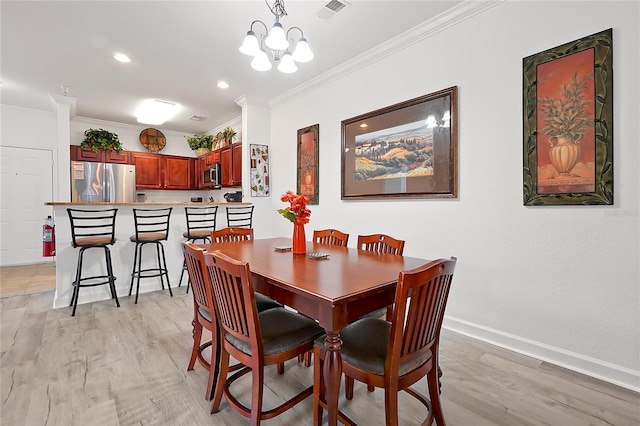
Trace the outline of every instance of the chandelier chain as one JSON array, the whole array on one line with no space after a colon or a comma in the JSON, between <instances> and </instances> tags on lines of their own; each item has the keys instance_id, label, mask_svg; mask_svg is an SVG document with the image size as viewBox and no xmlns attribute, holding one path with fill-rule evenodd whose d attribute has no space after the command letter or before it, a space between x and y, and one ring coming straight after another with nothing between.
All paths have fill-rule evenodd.
<instances>
[{"instance_id":1,"label":"chandelier chain","mask_svg":"<svg viewBox=\"0 0 640 426\"><path fill-rule=\"evenodd\" d=\"M276 0L272 6L269 5L268 0L264 0L271 13L275 15L276 19L276 22L279 22L279 19L283 16L287 16L287 13L284 6L284 1L282 0Z\"/></svg>"}]
</instances>

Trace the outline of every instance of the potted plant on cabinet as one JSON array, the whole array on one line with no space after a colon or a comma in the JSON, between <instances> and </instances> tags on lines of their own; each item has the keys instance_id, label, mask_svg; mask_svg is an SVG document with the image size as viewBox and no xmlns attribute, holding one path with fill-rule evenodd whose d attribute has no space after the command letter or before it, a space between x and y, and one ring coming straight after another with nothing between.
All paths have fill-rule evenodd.
<instances>
[{"instance_id":1,"label":"potted plant on cabinet","mask_svg":"<svg viewBox=\"0 0 640 426\"><path fill-rule=\"evenodd\" d=\"M196 156L201 157L209 153L211 150L214 139L214 135L208 135L200 133L196 133L193 137L186 137L188 145L191 149L196 151Z\"/></svg>"},{"instance_id":2,"label":"potted plant on cabinet","mask_svg":"<svg viewBox=\"0 0 640 426\"><path fill-rule=\"evenodd\" d=\"M85 150L91 150L95 152L99 150L113 150L120 153L123 149L123 146L119 140L118 135L103 129L90 129L84 131L85 139L81 142L80 147Z\"/></svg>"},{"instance_id":3,"label":"potted plant on cabinet","mask_svg":"<svg viewBox=\"0 0 640 426\"><path fill-rule=\"evenodd\" d=\"M230 145L233 141L236 135L236 131L231 127L229 126L224 129L221 133L223 135L221 135L225 142L224 145Z\"/></svg>"}]
</instances>

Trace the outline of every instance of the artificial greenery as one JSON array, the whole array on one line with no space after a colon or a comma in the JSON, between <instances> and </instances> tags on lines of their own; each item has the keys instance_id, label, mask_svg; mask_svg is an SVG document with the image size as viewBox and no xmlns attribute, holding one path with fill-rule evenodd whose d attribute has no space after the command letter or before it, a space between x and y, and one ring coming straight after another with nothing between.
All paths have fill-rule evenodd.
<instances>
[{"instance_id":1,"label":"artificial greenery","mask_svg":"<svg viewBox=\"0 0 640 426\"><path fill-rule=\"evenodd\" d=\"M228 140L226 141L232 142L233 138L235 138L236 134L236 132L231 126L227 127L221 132L222 134L223 139Z\"/></svg>"},{"instance_id":2,"label":"artificial greenery","mask_svg":"<svg viewBox=\"0 0 640 426\"><path fill-rule=\"evenodd\" d=\"M189 146L193 151L200 148L204 148L211 149L214 141L214 135L208 135L199 133L191 137L186 137Z\"/></svg>"},{"instance_id":3,"label":"artificial greenery","mask_svg":"<svg viewBox=\"0 0 640 426\"><path fill-rule=\"evenodd\" d=\"M120 153L123 149L123 146L119 140L118 135L103 129L90 129L84 131L85 138L80 145L82 149L95 151L102 150L114 150Z\"/></svg>"}]
</instances>

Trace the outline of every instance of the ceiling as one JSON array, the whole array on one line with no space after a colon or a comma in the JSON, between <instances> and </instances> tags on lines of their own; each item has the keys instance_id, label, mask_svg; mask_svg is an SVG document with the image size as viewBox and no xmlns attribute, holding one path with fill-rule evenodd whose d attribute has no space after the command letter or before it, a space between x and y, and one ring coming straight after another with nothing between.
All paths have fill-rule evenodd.
<instances>
[{"instance_id":1,"label":"ceiling","mask_svg":"<svg viewBox=\"0 0 640 426\"><path fill-rule=\"evenodd\" d=\"M77 99L75 111L76 116L137 125L134 113L144 99L160 99L181 105L180 113L158 128L187 133L206 132L241 116L241 109L234 101L242 96L266 102L456 6L463 1L370 1L348 0L351 4L329 19L320 19L316 13L327 1L285 1L287 15L281 19L284 29L298 25L302 30L316 56L310 63L298 64L298 72L284 75L274 68L264 73L250 68L250 58L240 53L238 49L252 21L259 19L271 26L274 18L264 1L4 1L0 3L1 30L0 97L2 104L53 111L52 95L63 95L61 86L68 86L68 96ZM115 51L127 54L133 61L123 65L112 58ZM229 82L230 88L223 90L215 86L220 79ZM193 115L205 117L202 121L188 120Z\"/></svg>"}]
</instances>

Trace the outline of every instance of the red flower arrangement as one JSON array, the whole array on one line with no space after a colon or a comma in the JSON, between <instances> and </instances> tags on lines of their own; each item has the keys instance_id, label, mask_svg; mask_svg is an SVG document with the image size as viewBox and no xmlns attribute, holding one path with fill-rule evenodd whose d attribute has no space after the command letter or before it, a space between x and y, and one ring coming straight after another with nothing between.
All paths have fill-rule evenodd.
<instances>
[{"instance_id":1,"label":"red flower arrangement","mask_svg":"<svg viewBox=\"0 0 640 426\"><path fill-rule=\"evenodd\" d=\"M306 207L309 200L306 196L296 194L288 190L281 198L281 201L290 203L289 207L277 210L281 215L292 222L300 224L305 224L309 223L311 211Z\"/></svg>"}]
</instances>

